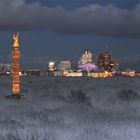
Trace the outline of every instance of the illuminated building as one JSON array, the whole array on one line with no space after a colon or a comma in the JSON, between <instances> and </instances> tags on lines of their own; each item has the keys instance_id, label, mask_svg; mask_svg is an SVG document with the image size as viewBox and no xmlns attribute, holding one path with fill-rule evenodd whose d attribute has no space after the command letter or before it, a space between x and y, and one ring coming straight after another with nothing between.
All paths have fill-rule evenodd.
<instances>
[{"instance_id":1,"label":"illuminated building","mask_svg":"<svg viewBox=\"0 0 140 140\"><path fill-rule=\"evenodd\" d=\"M131 77L136 76L136 71L134 70L127 69L126 71L122 71L122 76L127 76Z\"/></svg>"},{"instance_id":2,"label":"illuminated building","mask_svg":"<svg viewBox=\"0 0 140 140\"><path fill-rule=\"evenodd\" d=\"M138 71L135 72L135 76L136 76L140 77L140 72Z\"/></svg>"},{"instance_id":3,"label":"illuminated building","mask_svg":"<svg viewBox=\"0 0 140 140\"><path fill-rule=\"evenodd\" d=\"M108 71L116 71L118 69L119 65L120 64L116 61L111 59L111 53L107 52L104 52L100 53L98 60L98 67L103 70Z\"/></svg>"},{"instance_id":4,"label":"illuminated building","mask_svg":"<svg viewBox=\"0 0 140 140\"><path fill-rule=\"evenodd\" d=\"M66 70L68 71L64 71L63 76L70 77L79 77L83 76L83 73L80 71Z\"/></svg>"},{"instance_id":5,"label":"illuminated building","mask_svg":"<svg viewBox=\"0 0 140 140\"><path fill-rule=\"evenodd\" d=\"M111 70L111 71L115 71L118 70L119 66L119 63L117 61L113 60L110 62Z\"/></svg>"},{"instance_id":6,"label":"illuminated building","mask_svg":"<svg viewBox=\"0 0 140 140\"><path fill-rule=\"evenodd\" d=\"M93 61L93 54L89 51L85 51L84 54L83 53L78 63L78 65L82 65L88 63L92 63Z\"/></svg>"},{"instance_id":7,"label":"illuminated building","mask_svg":"<svg viewBox=\"0 0 140 140\"><path fill-rule=\"evenodd\" d=\"M54 71L55 69L55 63L53 62L49 62L48 67L48 71Z\"/></svg>"},{"instance_id":8,"label":"illuminated building","mask_svg":"<svg viewBox=\"0 0 140 140\"><path fill-rule=\"evenodd\" d=\"M110 71L111 69L111 64L110 66L111 60L111 54L108 52L104 52L100 53L98 60L98 67L103 70Z\"/></svg>"},{"instance_id":9,"label":"illuminated building","mask_svg":"<svg viewBox=\"0 0 140 140\"><path fill-rule=\"evenodd\" d=\"M62 60L64 61L59 61L61 62L57 63L57 67L58 71L60 71L71 70L71 62L68 60Z\"/></svg>"},{"instance_id":10,"label":"illuminated building","mask_svg":"<svg viewBox=\"0 0 140 140\"><path fill-rule=\"evenodd\" d=\"M56 69L55 62L51 61L50 63L49 61L48 68L48 76L54 76L54 72Z\"/></svg>"},{"instance_id":11,"label":"illuminated building","mask_svg":"<svg viewBox=\"0 0 140 140\"><path fill-rule=\"evenodd\" d=\"M12 68L11 64L4 63L0 63L0 74L5 74L9 72L10 74L12 72Z\"/></svg>"},{"instance_id":12,"label":"illuminated building","mask_svg":"<svg viewBox=\"0 0 140 140\"><path fill-rule=\"evenodd\" d=\"M89 71L87 72L91 71L95 71L99 69L98 68L95 64L96 63L84 63L86 64L79 65L79 69L82 71Z\"/></svg>"},{"instance_id":13,"label":"illuminated building","mask_svg":"<svg viewBox=\"0 0 140 140\"><path fill-rule=\"evenodd\" d=\"M6 96L6 98L15 99L24 99L26 98L22 95L20 95L20 66L19 59L20 55L19 46L19 39L18 41L19 36L18 33L17 35L13 35L13 41L14 39L12 54L13 63L12 64L12 95Z\"/></svg>"},{"instance_id":14,"label":"illuminated building","mask_svg":"<svg viewBox=\"0 0 140 140\"><path fill-rule=\"evenodd\" d=\"M112 77L114 75L110 72L104 71L106 72L96 72L90 73L92 72L88 73L87 72L87 76L93 77L96 78L105 78Z\"/></svg>"}]
</instances>

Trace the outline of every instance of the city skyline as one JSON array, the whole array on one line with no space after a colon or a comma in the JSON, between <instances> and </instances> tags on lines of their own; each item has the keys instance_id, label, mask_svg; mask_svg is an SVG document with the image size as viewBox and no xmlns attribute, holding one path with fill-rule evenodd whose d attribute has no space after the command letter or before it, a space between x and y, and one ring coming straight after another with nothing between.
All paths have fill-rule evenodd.
<instances>
[{"instance_id":1,"label":"city skyline","mask_svg":"<svg viewBox=\"0 0 140 140\"><path fill-rule=\"evenodd\" d=\"M105 46L108 46L108 48L112 53L113 57L119 61L122 67L129 68L140 69L140 46L140 27L140 18L139 16L140 4L138 0L123 0L125 1L117 0L73 0L47 0L17 0L9 1L11 0L1 1L0 4L1 13L5 13L5 17L3 14L0 14L2 21L0 24L0 58L1 62L6 62L10 60L9 56L11 49L11 37L14 32L19 32L20 36L20 42L22 54L21 60L24 66L30 68L31 66L38 67L45 67L49 61L66 59L70 59L75 66L79 58L81 53L87 50L92 51L96 61L99 53L105 50ZM106 13L105 18L101 16L104 12ZM74 16L78 20L73 20ZM10 10L6 11L4 7ZM88 18L84 16L88 14ZM98 12L93 11L96 9ZM80 16L76 16L80 13ZM80 22L85 21L87 22Z\"/></svg>"}]
</instances>

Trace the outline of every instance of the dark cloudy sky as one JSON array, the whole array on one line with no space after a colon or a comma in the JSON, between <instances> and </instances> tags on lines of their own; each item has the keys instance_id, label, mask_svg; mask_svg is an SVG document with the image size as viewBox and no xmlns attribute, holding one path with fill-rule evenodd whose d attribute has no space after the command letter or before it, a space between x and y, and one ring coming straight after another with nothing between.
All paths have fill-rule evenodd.
<instances>
[{"instance_id":1,"label":"dark cloudy sky","mask_svg":"<svg viewBox=\"0 0 140 140\"><path fill-rule=\"evenodd\" d=\"M23 67L30 68L34 67L37 68L41 67L44 68L46 67L48 61L53 60L70 59L75 65L78 60L81 54L84 50L88 50L92 51L94 55L94 59L96 60L100 52L105 50L105 46L108 46L108 50L112 51L113 58L118 59L123 67L140 69L140 0L2 0L0 3L0 62L10 62L11 41L12 35L15 31L20 33L20 40L22 55L21 62L22 60Z\"/></svg>"}]
</instances>

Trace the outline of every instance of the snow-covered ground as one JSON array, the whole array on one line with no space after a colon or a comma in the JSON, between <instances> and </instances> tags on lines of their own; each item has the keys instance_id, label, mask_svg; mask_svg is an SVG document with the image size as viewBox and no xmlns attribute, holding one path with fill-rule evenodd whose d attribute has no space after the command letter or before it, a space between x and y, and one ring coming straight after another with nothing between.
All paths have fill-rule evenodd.
<instances>
[{"instance_id":1,"label":"snow-covered ground","mask_svg":"<svg viewBox=\"0 0 140 140\"><path fill-rule=\"evenodd\" d=\"M86 77L76 78L48 77L41 77L33 76L31 77L23 77L21 82L22 86L22 94L26 95L27 99L25 100L15 100L5 99L5 95L11 94L11 77L0 77L0 140L139 140L140 138L140 78L129 78L115 77L104 79L95 79ZM127 89L133 90L132 91L127 99L125 94L124 98L119 95L124 93L124 90ZM131 96L133 92L137 94L136 96Z\"/></svg>"}]
</instances>

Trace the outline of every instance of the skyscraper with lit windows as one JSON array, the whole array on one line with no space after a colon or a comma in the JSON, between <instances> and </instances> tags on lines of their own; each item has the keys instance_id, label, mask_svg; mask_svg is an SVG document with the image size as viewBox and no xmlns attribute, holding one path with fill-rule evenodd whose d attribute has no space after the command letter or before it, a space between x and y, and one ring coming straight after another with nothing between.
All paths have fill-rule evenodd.
<instances>
[{"instance_id":1,"label":"skyscraper with lit windows","mask_svg":"<svg viewBox=\"0 0 140 140\"><path fill-rule=\"evenodd\" d=\"M93 54L89 51L85 51L82 55L78 63L78 65L82 65L88 63L93 63Z\"/></svg>"}]
</instances>

